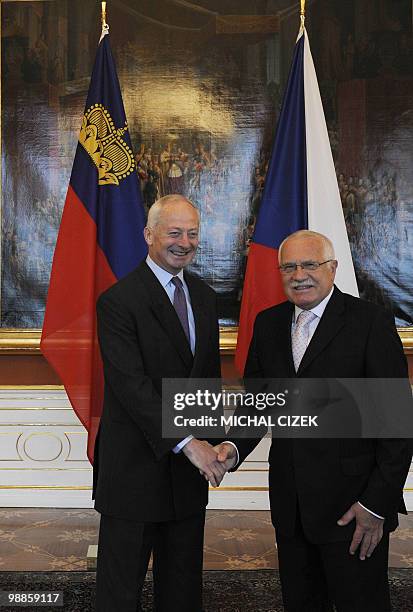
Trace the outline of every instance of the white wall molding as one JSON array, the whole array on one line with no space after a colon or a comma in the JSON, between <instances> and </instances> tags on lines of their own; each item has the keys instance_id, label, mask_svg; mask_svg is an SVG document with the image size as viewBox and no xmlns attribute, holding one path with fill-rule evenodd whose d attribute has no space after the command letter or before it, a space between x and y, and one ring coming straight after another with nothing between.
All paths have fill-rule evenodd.
<instances>
[{"instance_id":1,"label":"white wall molding","mask_svg":"<svg viewBox=\"0 0 413 612\"><path fill-rule=\"evenodd\" d=\"M91 496L92 470L86 454L87 433L72 409L64 390L42 389L0 389L0 507L65 507L84 508L93 507ZM267 460L270 441L267 437L257 447L237 472L226 475L219 489L211 489L209 509L236 509L263 510L269 508L268 495L268 465ZM406 484L404 497L409 510L413 510L413 471L411 470Z\"/></svg>"},{"instance_id":2,"label":"white wall molding","mask_svg":"<svg viewBox=\"0 0 413 612\"><path fill-rule=\"evenodd\" d=\"M64 391L48 389L8 389L0 391L0 506L5 507L93 507L91 495L92 470L86 455L87 434L72 408Z\"/></svg>"}]
</instances>

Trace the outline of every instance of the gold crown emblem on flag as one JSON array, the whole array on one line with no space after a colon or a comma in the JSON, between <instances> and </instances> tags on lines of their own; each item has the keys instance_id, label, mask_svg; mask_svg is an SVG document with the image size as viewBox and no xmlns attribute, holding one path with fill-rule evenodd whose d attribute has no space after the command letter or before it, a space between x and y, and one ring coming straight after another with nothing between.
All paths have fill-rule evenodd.
<instances>
[{"instance_id":1,"label":"gold crown emblem on flag","mask_svg":"<svg viewBox=\"0 0 413 612\"><path fill-rule=\"evenodd\" d=\"M98 184L102 186L111 184L116 185L134 171L135 163L131 149L122 137L128 128L125 121L125 128L116 128L109 112L102 104L93 104L86 112L83 118L79 137L79 141L93 161L98 171Z\"/></svg>"}]
</instances>

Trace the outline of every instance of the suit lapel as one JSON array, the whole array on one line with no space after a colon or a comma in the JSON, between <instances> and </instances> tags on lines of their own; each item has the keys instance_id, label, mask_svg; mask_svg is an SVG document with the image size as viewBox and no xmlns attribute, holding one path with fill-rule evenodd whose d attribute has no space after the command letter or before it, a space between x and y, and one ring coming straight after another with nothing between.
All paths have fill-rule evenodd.
<instances>
[{"instance_id":1,"label":"suit lapel","mask_svg":"<svg viewBox=\"0 0 413 612\"><path fill-rule=\"evenodd\" d=\"M295 377L295 372L292 355L291 342L291 325L294 306L289 301L277 306L276 312L276 316L267 317L266 323L259 336L257 348L260 353L259 360L262 364L261 377L274 378L291 377ZM253 367L259 366L257 362Z\"/></svg>"},{"instance_id":2,"label":"suit lapel","mask_svg":"<svg viewBox=\"0 0 413 612\"><path fill-rule=\"evenodd\" d=\"M195 345L195 353L192 371L195 372L202 358L206 353L209 332L208 315L204 301L203 301L199 283L194 281L193 277L184 271L184 278L188 287L195 324L195 334L196 338Z\"/></svg>"},{"instance_id":3,"label":"suit lapel","mask_svg":"<svg viewBox=\"0 0 413 612\"><path fill-rule=\"evenodd\" d=\"M305 370L327 345L337 334L344 325L345 321L343 316L345 310L343 293L336 287L327 305L319 323L303 357L297 373L299 376Z\"/></svg>"},{"instance_id":4,"label":"suit lapel","mask_svg":"<svg viewBox=\"0 0 413 612\"><path fill-rule=\"evenodd\" d=\"M138 273L145 287L150 298L150 306L153 313L169 337L171 341L187 367L192 368L193 358L187 338L174 308L166 292L156 277L144 261L138 268Z\"/></svg>"},{"instance_id":5,"label":"suit lapel","mask_svg":"<svg viewBox=\"0 0 413 612\"><path fill-rule=\"evenodd\" d=\"M282 312L280 314L274 336L275 340L274 347L277 352L279 359L281 356L281 361L276 369L276 376L279 377L279 372L285 369L287 370L285 376L295 376L295 370L292 353L291 336L291 328L294 306L291 302L286 302Z\"/></svg>"}]
</instances>

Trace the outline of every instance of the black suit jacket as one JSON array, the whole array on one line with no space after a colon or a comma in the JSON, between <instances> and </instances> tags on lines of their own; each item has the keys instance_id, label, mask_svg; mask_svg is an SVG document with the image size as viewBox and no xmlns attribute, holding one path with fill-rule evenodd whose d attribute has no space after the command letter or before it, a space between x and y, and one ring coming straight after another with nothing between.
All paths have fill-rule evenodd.
<instances>
[{"instance_id":1,"label":"black suit jacket","mask_svg":"<svg viewBox=\"0 0 413 612\"><path fill-rule=\"evenodd\" d=\"M95 451L94 474L95 508L102 513L140 522L164 521L185 518L206 507L208 494L207 483L183 453L175 455L171 450L180 440L162 438L161 396L162 378L220 378L219 334L215 292L198 278L185 272L185 278L190 294L196 329L196 348L193 356L182 326L167 294L146 263L142 263L137 269L102 294L97 304L98 334L104 368L105 384L104 407Z\"/></svg>"},{"instance_id":2,"label":"black suit jacket","mask_svg":"<svg viewBox=\"0 0 413 612\"><path fill-rule=\"evenodd\" d=\"M351 539L355 524L343 528L335 523L354 502L359 501L366 507L385 518L385 528L392 531L397 525L397 511L406 511L402 499L402 491L411 461L411 441L397 439L273 439L269 457L269 483L271 510L274 525L287 536L293 533L298 502L304 529L308 537L315 542ZM245 378L402 378L407 377L407 365L402 346L391 316L378 306L343 293L335 288L296 373L294 368L291 344L291 327L294 305L288 302L269 308L257 316L245 371ZM239 449L241 462L251 451L259 440L234 440Z\"/></svg>"}]
</instances>

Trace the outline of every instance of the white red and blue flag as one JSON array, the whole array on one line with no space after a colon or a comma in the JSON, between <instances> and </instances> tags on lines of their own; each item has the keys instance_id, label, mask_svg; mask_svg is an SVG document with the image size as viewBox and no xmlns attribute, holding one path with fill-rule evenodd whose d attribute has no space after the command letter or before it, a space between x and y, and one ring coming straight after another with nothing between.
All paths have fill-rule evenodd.
<instances>
[{"instance_id":1,"label":"white red and blue flag","mask_svg":"<svg viewBox=\"0 0 413 612\"><path fill-rule=\"evenodd\" d=\"M334 165L317 79L306 30L301 28L296 44L288 81L281 110L264 188L263 195L249 252L244 283L235 363L239 372L243 372L256 316L261 311L286 300L278 267L278 248L286 236L300 229L308 229L319 232L329 237L333 242L338 265L336 284L342 291L358 296L358 291Z\"/></svg>"}]
</instances>

